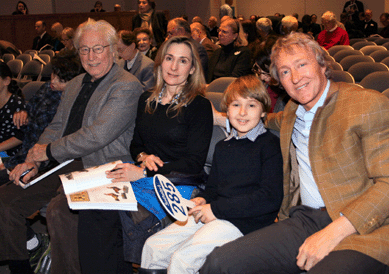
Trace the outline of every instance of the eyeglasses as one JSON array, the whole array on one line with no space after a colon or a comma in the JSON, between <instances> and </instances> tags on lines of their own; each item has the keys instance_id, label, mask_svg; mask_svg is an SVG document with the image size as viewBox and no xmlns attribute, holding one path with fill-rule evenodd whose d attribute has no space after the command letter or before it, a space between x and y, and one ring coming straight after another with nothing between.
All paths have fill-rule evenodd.
<instances>
[{"instance_id":1,"label":"eyeglasses","mask_svg":"<svg viewBox=\"0 0 389 274\"><path fill-rule=\"evenodd\" d=\"M271 76L270 73L266 72L263 71L257 64L258 63L254 63L253 67L252 68L252 72L253 72L259 76L261 75L270 76Z\"/></svg>"},{"instance_id":2,"label":"eyeglasses","mask_svg":"<svg viewBox=\"0 0 389 274\"><path fill-rule=\"evenodd\" d=\"M86 46L79 48L78 51L81 55L85 55L89 54L90 50L92 49L93 52L97 54L101 54L103 53L105 48L111 46L109 45L104 46L100 45L93 46L95 47L90 48Z\"/></svg>"}]
</instances>

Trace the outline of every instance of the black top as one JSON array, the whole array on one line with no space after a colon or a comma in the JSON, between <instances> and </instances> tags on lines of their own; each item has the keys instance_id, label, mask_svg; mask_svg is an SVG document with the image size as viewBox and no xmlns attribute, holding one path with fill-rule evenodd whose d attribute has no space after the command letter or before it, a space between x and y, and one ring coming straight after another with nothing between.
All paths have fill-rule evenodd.
<instances>
[{"instance_id":1,"label":"black top","mask_svg":"<svg viewBox=\"0 0 389 274\"><path fill-rule=\"evenodd\" d=\"M153 114L145 113L146 99L152 94L150 92L146 92L140 95L133 139L130 146L131 157L135 160L139 153L144 152L148 154L153 154L161 158L165 163L163 167L159 168L157 173L162 174L167 174L173 171L192 174L197 174L202 171L206 158L212 134L213 126L213 116L210 102L205 98L201 96L197 96L191 103L182 109L180 114L172 119L173 113L165 114L170 104L164 105L158 104L157 108ZM153 176L156 172L147 171L147 176Z\"/></svg>"},{"instance_id":2,"label":"black top","mask_svg":"<svg viewBox=\"0 0 389 274\"><path fill-rule=\"evenodd\" d=\"M263 227L272 224L276 218L283 198L283 165L279 139L268 131L256 137L258 138L253 142L248 139L243 139L237 140L233 138L228 141L221 141L216 145L211 172L204 192L197 195L206 199L207 203L210 203L213 214L219 219L227 220L234 224L243 234L246 234Z\"/></svg>"},{"instance_id":3,"label":"black top","mask_svg":"<svg viewBox=\"0 0 389 274\"><path fill-rule=\"evenodd\" d=\"M52 38L47 32L43 35L42 39L40 36L35 37L33 41L33 45L32 49L39 50L46 45L51 45L52 43Z\"/></svg>"},{"instance_id":4,"label":"black top","mask_svg":"<svg viewBox=\"0 0 389 274\"><path fill-rule=\"evenodd\" d=\"M17 95L12 94L5 105L0 109L0 142L3 142L13 137L17 138L17 139L22 141L24 136L22 130L18 130L16 126L14 125L13 121L13 117L14 113L25 109L25 104L24 99ZM19 145L6 151L9 156L13 156L17 152L21 145Z\"/></svg>"},{"instance_id":5,"label":"black top","mask_svg":"<svg viewBox=\"0 0 389 274\"><path fill-rule=\"evenodd\" d=\"M159 12L153 11L151 17L151 23L152 27L153 35L158 47L163 43L166 37L167 31L167 24L168 22L163 12ZM141 27L142 23L142 19L140 15L138 14L133 17L132 22L132 31L133 29Z\"/></svg>"},{"instance_id":6,"label":"black top","mask_svg":"<svg viewBox=\"0 0 389 274\"><path fill-rule=\"evenodd\" d=\"M209 63L207 82L208 83L212 82L215 79L222 77L240 77L246 75L251 74L251 54L249 48L245 46L238 47L234 47L233 43L226 46L223 46L215 51L211 57Z\"/></svg>"}]
</instances>

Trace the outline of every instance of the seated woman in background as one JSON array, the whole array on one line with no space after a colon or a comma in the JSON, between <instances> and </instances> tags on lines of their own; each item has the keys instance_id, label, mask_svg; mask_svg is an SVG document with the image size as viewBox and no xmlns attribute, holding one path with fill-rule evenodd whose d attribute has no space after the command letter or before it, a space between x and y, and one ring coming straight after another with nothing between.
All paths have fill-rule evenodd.
<instances>
[{"instance_id":1,"label":"seated woman in background","mask_svg":"<svg viewBox=\"0 0 389 274\"><path fill-rule=\"evenodd\" d=\"M162 44L165 39L167 31L167 21L164 12L156 12L155 8L156 6L154 0L138 0L138 14L133 17L132 22L132 31L136 28L140 28L140 27L149 29L153 34L151 45L158 48Z\"/></svg>"},{"instance_id":2,"label":"seated woman in background","mask_svg":"<svg viewBox=\"0 0 389 274\"><path fill-rule=\"evenodd\" d=\"M73 41L74 35L74 29L69 27L66 27L62 32L61 37L61 41L64 46L65 46L61 51L61 52L66 51L73 51L75 52Z\"/></svg>"},{"instance_id":3,"label":"seated woman in background","mask_svg":"<svg viewBox=\"0 0 389 274\"><path fill-rule=\"evenodd\" d=\"M238 77L251 74L251 56L249 48L247 47L248 43L244 36L243 28L238 20L229 18L229 19L223 21L219 28L219 41L221 48L216 50L209 61L207 84L218 78L223 77Z\"/></svg>"},{"instance_id":4,"label":"seated woman in background","mask_svg":"<svg viewBox=\"0 0 389 274\"><path fill-rule=\"evenodd\" d=\"M28 8L26 4L22 1L18 1L16 8L16 10L11 14L14 15L28 15Z\"/></svg>"},{"instance_id":5,"label":"seated woman in background","mask_svg":"<svg viewBox=\"0 0 389 274\"><path fill-rule=\"evenodd\" d=\"M6 152L8 156L15 155L19 148L22 143L23 137L23 132L18 129L13 123L13 117L14 113L23 110L25 106L21 91L17 84L15 80L12 80L12 74L10 69L5 62L0 61L0 151Z\"/></svg>"},{"instance_id":6,"label":"seated woman in background","mask_svg":"<svg viewBox=\"0 0 389 274\"><path fill-rule=\"evenodd\" d=\"M163 44L155 60L156 74L156 86L149 92L144 92L139 99L137 115L133 139L130 148L132 159L143 163L139 166L127 163L117 165L114 171L107 171L107 177L112 178L114 182L131 182L139 204L137 212L119 212L123 225L124 245L125 261L140 264L141 252L145 239L162 228L161 221L166 215L156 197L153 188L151 177L157 173L165 175L175 172L195 175L202 172L206 158L212 134L213 122L211 103L204 97L205 91L205 81L197 50L187 37L173 37ZM122 231L117 226L119 215L117 211L87 211L79 211L78 241L81 269L87 273L114 273L119 267L107 264L106 258L114 256L123 256L123 254L114 254L123 238L116 235ZM144 196L146 191L150 192L150 196ZM104 235L113 235L110 240ZM141 212L145 216L139 219ZM149 225L142 225L145 221ZM123 257L118 257L117 262ZM151 199L156 201L152 204Z\"/></svg>"},{"instance_id":7,"label":"seated woman in background","mask_svg":"<svg viewBox=\"0 0 389 274\"><path fill-rule=\"evenodd\" d=\"M258 37L259 37L257 33L256 25L254 22L253 24L251 20L245 20L241 22L241 24L243 28L244 35L248 43L247 47L250 49L250 53L252 58L252 64L254 63L253 58L255 54L256 50L260 43L261 42Z\"/></svg>"},{"instance_id":8,"label":"seated woman in background","mask_svg":"<svg viewBox=\"0 0 389 274\"><path fill-rule=\"evenodd\" d=\"M154 61L158 50L156 47L151 47L151 42L153 38L152 32L147 28L138 28L134 30L134 33L136 37L138 43L137 47L140 52Z\"/></svg>"}]
</instances>

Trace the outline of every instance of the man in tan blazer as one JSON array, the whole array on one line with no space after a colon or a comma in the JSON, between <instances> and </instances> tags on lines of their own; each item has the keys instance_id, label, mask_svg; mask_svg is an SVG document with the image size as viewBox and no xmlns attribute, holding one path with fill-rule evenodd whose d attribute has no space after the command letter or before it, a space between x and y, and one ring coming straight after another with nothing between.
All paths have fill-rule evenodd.
<instances>
[{"instance_id":1,"label":"man in tan blazer","mask_svg":"<svg viewBox=\"0 0 389 274\"><path fill-rule=\"evenodd\" d=\"M266 228L254 232L214 250L208 257L200 273L300 273L304 270L314 273L389 273L389 132L389 99L377 92L342 83L335 83L327 79L330 72L324 60L324 53L317 43L304 34L295 33L278 40L272 50L272 76L279 80L291 98L284 111L276 114L270 114L267 120L267 127L280 130L280 139L284 165L284 198L280 214L280 221Z\"/></svg>"}]
</instances>

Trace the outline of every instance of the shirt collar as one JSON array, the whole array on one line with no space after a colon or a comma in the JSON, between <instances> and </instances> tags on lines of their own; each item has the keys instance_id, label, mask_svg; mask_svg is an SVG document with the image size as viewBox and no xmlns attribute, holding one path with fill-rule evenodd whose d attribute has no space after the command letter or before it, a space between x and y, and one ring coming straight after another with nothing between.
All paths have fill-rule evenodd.
<instances>
[{"instance_id":1,"label":"shirt collar","mask_svg":"<svg viewBox=\"0 0 389 274\"><path fill-rule=\"evenodd\" d=\"M328 93L330 85L330 81L328 80L324 91L317 103L308 111L306 111L302 105L299 105L297 111L296 110L296 114L298 117L302 117L305 113L309 112L315 114L318 108L322 106L323 106L324 103Z\"/></svg>"},{"instance_id":2,"label":"shirt collar","mask_svg":"<svg viewBox=\"0 0 389 274\"><path fill-rule=\"evenodd\" d=\"M92 77L89 73L86 72L86 73L82 81L82 84L88 83L92 83L96 85L98 85L109 73L112 69L115 63L114 63L109 71L103 76L97 79L93 82L91 81Z\"/></svg>"},{"instance_id":3,"label":"shirt collar","mask_svg":"<svg viewBox=\"0 0 389 274\"><path fill-rule=\"evenodd\" d=\"M134 64L137 57L139 53L139 51L137 51L136 54L133 59L129 61L127 59L126 63L127 69L129 70L133 67L133 63Z\"/></svg>"},{"instance_id":4,"label":"shirt collar","mask_svg":"<svg viewBox=\"0 0 389 274\"><path fill-rule=\"evenodd\" d=\"M247 139L246 138L253 142L255 141L258 136L266 132L267 131L263 123L261 118L259 122L259 123L245 135L241 137L239 137L237 132L233 127L230 134L225 140L226 141L228 141L234 138L237 140L243 139ZM229 121L226 122L229 123Z\"/></svg>"},{"instance_id":5,"label":"shirt collar","mask_svg":"<svg viewBox=\"0 0 389 274\"><path fill-rule=\"evenodd\" d=\"M333 32L338 28L337 24L333 29L329 30L328 32L332 33Z\"/></svg>"}]
</instances>

